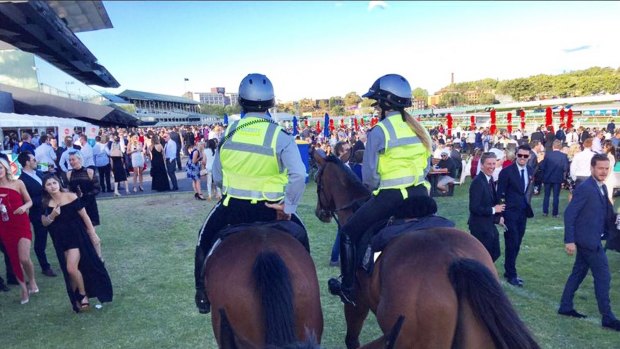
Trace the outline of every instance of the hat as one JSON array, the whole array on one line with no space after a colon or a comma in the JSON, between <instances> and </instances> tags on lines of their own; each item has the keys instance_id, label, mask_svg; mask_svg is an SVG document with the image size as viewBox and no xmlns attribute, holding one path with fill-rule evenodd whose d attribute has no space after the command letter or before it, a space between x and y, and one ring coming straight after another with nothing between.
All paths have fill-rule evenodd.
<instances>
[{"instance_id":1,"label":"hat","mask_svg":"<svg viewBox=\"0 0 620 349\"><path fill-rule=\"evenodd\" d=\"M441 155L449 155L449 151L447 150L442 150Z\"/></svg>"}]
</instances>

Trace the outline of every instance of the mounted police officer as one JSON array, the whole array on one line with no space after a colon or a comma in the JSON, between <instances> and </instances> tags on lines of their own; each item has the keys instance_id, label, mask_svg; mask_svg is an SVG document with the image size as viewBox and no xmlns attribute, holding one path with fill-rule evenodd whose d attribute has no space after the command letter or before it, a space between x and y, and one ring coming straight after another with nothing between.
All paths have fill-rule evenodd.
<instances>
[{"instance_id":1,"label":"mounted police officer","mask_svg":"<svg viewBox=\"0 0 620 349\"><path fill-rule=\"evenodd\" d=\"M196 292L195 301L200 313L207 314L210 310L210 304L206 296L203 272L206 257L218 237L218 232L227 225L280 220L290 220L304 226L295 212L304 192L306 172L297 146L293 138L271 119L267 110L275 105L274 91L271 81L263 74L249 74L241 81L239 89L239 101L242 111L242 118L232 123L226 130L213 164L213 178L216 184L222 188L223 197L211 211L200 229L195 254L195 280ZM304 244L308 250L307 235Z\"/></svg>"},{"instance_id":2,"label":"mounted police officer","mask_svg":"<svg viewBox=\"0 0 620 349\"><path fill-rule=\"evenodd\" d=\"M424 180L429 170L432 145L430 136L423 126L404 110L411 105L412 90L407 80L400 75L389 74L377 79L364 96L376 101L373 105L380 114L380 122L368 133L362 168L363 182L374 194L350 219L341 229L341 268L342 280L329 279L329 289L332 294L339 295L344 303L355 304L355 273L359 258L356 251L364 251L363 246L359 246L361 238L370 226L393 215L408 197L417 196L428 196L430 184Z\"/></svg>"}]
</instances>

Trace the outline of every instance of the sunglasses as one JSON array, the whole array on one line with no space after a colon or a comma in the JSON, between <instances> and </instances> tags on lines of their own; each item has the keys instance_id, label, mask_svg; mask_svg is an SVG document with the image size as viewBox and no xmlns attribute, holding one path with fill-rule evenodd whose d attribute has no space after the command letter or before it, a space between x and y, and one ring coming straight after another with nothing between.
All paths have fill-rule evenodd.
<instances>
[{"instance_id":1,"label":"sunglasses","mask_svg":"<svg viewBox=\"0 0 620 349\"><path fill-rule=\"evenodd\" d=\"M517 154L517 157L520 158L529 158L530 155L528 154Z\"/></svg>"}]
</instances>

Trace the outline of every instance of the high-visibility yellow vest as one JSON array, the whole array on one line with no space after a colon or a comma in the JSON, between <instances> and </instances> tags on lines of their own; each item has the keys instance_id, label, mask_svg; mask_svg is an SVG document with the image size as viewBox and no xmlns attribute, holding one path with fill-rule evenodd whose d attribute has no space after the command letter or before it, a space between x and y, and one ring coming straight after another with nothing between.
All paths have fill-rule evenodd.
<instances>
[{"instance_id":1,"label":"high-visibility yellow vest","mask_svg":"<svg viewBox=\"0 0 620 349\"><path fill-rule=\"evenodd\" d=\"M288 182L287 170L280 167L276 154L276 143L278 135L282 128L277 125L257 117L246 117L229 126L226 131L226 138L232 133L232 137L225 140L220 150L220 159L222 167L223 183L223 192L227 197L224 205L228 204L229 197L235 198L256 201L278 201L284 198L285 187Z\"/></svg>"},{"instance_id":2,"label":"high-visibility yellow vest","mask_svg":"<svg viewBox=\"0 0 620 349\"><path fill-rule=\"evenodd\" d=\"M385 141L385 149L383 154L379 154L377 171L380 177L380 183L378 188L374 193L375 195L384 189L400 189L405 200L408 196L405 188L423 183L429 189L430 185L425 179L425 170L429 165L430 152L423 144L420 139L403 119L399 113L386 117L386 118L376 125L384 131Z\"/></svg>"}]
</instances>

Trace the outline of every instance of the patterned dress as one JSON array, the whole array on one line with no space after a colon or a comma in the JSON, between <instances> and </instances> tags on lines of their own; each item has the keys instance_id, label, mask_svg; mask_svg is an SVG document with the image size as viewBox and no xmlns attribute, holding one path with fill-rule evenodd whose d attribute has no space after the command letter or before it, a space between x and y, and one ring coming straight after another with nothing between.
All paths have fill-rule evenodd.
<instances>
[{"instance_id":1,"label":"patterned dress","mask_svg":"<svg viewBox=\"0 0 620 349\"><path fill-rule=\"evenodd\" d=\"M200 180L200 172L201 158L200 153L198 149L193 149L186 164L186 169L187 177L195 181ZM196 164L193 163L192 160L195 153L198 153L198 160Z\"/></svg>"}]
</instances>

